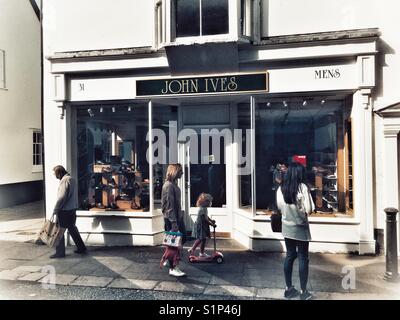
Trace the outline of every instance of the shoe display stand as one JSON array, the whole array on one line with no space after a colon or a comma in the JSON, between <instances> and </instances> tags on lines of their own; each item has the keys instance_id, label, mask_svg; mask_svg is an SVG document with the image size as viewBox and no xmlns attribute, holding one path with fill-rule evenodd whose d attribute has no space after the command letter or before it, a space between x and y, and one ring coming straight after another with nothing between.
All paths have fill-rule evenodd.
<instances>
[{"instance_id":1,"label":"shoe display stand","mask_svg":"<svg viewBox=\"0 0 400 320\"><path fill-rule=\"evenodd\" d=\"M142 180L141 173L132 169L131 166L123 166L117 167L110 164L93 164L93 177L95 181L95 185L90 187L97 189L97 194L95 191L95 202L94 207L90 208L89 211L97 212L116 211L139 212L145 212L147 208L141 207L141 196L144 184ZM101 189L101 199L99 192ZM89 192L90 194L94 192Z\"/></svg>"}]
</instances>

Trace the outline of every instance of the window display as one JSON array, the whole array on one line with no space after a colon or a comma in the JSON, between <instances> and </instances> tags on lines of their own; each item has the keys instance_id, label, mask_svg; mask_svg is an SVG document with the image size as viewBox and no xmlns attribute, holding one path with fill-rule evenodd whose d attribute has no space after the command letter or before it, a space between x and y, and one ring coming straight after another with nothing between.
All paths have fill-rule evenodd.
<instances>
[{"instance_id":1,"label":"window display","mask_svg":"<svg viewBox=\"0 0 400 320\"><path fill-rule=\"evenodd\" d=\"M87 108L77 108L77 151L78 157L77 162L79 189L78 187L80 209L95 211L149 211L149 174L146 156L148 145L146 138L148 130L148 116L147 107L139 106L116 105L112 106L99 106Z\"/></svg>"},{"instance_id":2,"label":"window display","mask_svg":"<svg viewBox=\"0 0 400 320\"><path fill-rule=\"evenodd\" d=\"M351 135L350 126L345 124L349 121L349 108L344 100L332 100L312 98L307 101L298 98L270 100L263 102L257 101L255 113L255 186L256 210L257 214L269 214L276 210L276 192L290 163L298 162L306 167L308 184L316 207L315 214L328 215L334 216L344 214L352 214L352 195L351 154ZM250 180L250 176L239 176L240 200L239 207L245 208L245 204L250 201L244 201L251 190L246 182ZM239 125L244 123L243 114L249 115L249 104L238 105Z\"/></svg>"}]
</instances>

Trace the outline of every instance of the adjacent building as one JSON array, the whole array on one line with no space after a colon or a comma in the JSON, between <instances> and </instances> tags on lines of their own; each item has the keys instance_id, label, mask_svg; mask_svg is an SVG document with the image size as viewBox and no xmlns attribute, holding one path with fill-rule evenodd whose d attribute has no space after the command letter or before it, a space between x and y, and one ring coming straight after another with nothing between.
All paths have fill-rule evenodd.
<instances>
[{"instance_id":1,"label":"adjacent building","mask_svg":"<svg viewBox=\"0 0 400 320\"><path fill-rule=\"evenodd\" d=\"M42 139L41 108L41 47L40 40L41 34L39 5L36 1L20 0L12 1L0 0L0 107L1 111L0 128L0 208L7 207L27 202L43 199L43 174Z\"/></svg>"},{"instance_id":2,"label":"adjacent building","mask_svg":"<svg viewBox=\"0 0 400 320\"><path fill-rule=\"evenodd\" d=\"M282 234L271 232L270 215L276 209L274 200L282 168L294 160L306 166L307 177L316 208L310 219L312 238L310 251L375 253L382 243L385 226L384 207L398 205L398 104L400 100L396 86L400 76L399 43L395 27L400 6L393 0L386 1L384 5L374 0L331 1L309 0L164 0L154 1L122 0L115 2L87 0L51 1L43 0L44 121L47 208L54 206L58 181L52 175L51 167L61 163L78 179L79 189L78 227L87 243L107 245L159 245L163 236L163 218L160 206L161 188L168 164L179 162L184 166L184 176L179 180L186 223L189 230L197 214L196 201L201 192L210 193L214 199L208 214L217 221L219 237L233 238L251 250L283 251Z\"/></svg>"}]
</instances>

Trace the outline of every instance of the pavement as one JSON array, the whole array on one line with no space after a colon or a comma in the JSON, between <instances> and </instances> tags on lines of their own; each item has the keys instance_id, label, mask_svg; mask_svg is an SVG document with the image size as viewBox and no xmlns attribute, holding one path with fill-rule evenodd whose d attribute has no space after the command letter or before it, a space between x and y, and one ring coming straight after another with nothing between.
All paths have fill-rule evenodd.
<instances>
[{"instance_id":1,"label":"pavement","mask_svg":"<svg viewBox=\"0 0 400 320\"><path fill-rule=\"evenodd\" d=\"M192 264L187 261L187 250L184 250L180 267L188 276L181 278L169 277L168 268L160 268L159 264L164 247L89 247L89 254L84 256L73 254L75 247L67 247L67 257L60 259L48 259L54 250L44 245L35 245L34 240L38 230L44 221L43 202L33 203L0 210L0 294L3 283L16 282L20 284L39 285L44 288L60 287L64 288L132 290L154 293L162 293L164 297L178 297L182 299L192 296L208 299L214 297L218 300L222 297L236 299L282 299L284 288L283 261L286 254L248 251L233 240L221 239L217 240L217 248L224 253L225 262L221 264L212 263ZM362 256L343 254L325 254L311 253L310 257L309 276L309 289L317 299L326 300L400 300L400 282L390 282L383 280L385 269L385 256ZM293 272L293 284L299 288L298 265L296 261ZM184 245L186 249L191 245L191 241ZM8 296L0 295L0 299L7 299Z\"/></svg>"}]
</instances>

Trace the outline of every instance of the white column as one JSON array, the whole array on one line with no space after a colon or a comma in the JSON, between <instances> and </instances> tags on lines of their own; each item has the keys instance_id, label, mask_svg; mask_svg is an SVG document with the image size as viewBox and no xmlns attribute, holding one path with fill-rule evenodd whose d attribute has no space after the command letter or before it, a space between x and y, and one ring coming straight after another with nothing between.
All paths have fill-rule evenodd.
<instances>
[{"instance_id":1,"label":"white column","mask_svg":"<svg viewBox=\"0 0 400 320\"><path fill-rule=\"evenodd\" d=\"M251 95L250 99L251 117L251 173L252 195L252 211L254 217L256 214L256 183L255 162L255 110L256 106L255 97Z\"/></svg>"},{"instance_id":2,"label":"white column","mask_svg":"<svg viewBox=\"0 0 400 320\"><path fill-rule=\"evenodd\" d=\"M149 143L148 150L149 148L149 158L148 156L149 164L149 198L150 204L149 209L152 214L154 213L154 197L153 193L154 189L153 180L153 142L152 121L152 116L153 104L151 100L148 103L148 117Z\"/></svg>"},{"instance_id":3,"label":"white column","mask_svg":"<svg viewBox=\"0 0 400 320\"><path fill-rule=\"evenodd\" d=\"M360 224L360 236L359 253L364 254L375 253L374 226L373 177L373 154L372 139L373 135L372 128L372 115L370 93L369 89L363 89L355 93L353 97L352 124L353 122L353 153L354 187L354 203L355 215L359 218Z\"/></svg>"}]
</instances>

